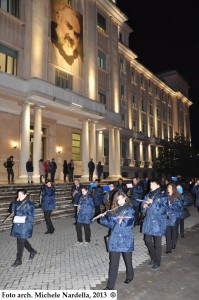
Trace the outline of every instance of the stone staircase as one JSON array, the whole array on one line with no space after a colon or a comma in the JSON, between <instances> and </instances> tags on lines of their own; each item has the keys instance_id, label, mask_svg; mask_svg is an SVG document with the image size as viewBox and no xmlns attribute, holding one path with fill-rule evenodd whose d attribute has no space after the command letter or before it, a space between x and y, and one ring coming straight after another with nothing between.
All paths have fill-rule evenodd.
<instances>
[{"instance_id":1,"label":"stone staircase","mask_svg":"<svg viewBox=\"0 0 199 300\"><path fill-rule=\"evenodd\" d=\"M44 221L43 211L39 206L39 202L41 189L42 185L40 184L16 184L12 185L0 185L0 232L11 228L12 224L12 218L7 219L4 223L2 223L5 218L10 214L8 210L11 202L15 200L17 195L17 191L22 188L25 188L30 195L30 199L34 202L36 208L35 213L34 223L39 223ZM71 202L71 197L70 190L71 192L72 183L63 184L65 183L61 183L59 184L55 184L55 189L56 209L52 213L52 219L67 217L71 217L74 213L74 209Z\"/></svg>"}]
</instances>

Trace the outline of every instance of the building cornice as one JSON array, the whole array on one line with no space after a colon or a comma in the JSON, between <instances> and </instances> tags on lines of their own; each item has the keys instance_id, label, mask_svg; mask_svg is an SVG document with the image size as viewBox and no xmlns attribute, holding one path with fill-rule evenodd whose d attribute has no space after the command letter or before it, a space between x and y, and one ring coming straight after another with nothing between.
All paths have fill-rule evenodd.
<instances>
[{"instance_id":1,"label":"building cornice","mask_svg":"<svg viewBox=\"0 0 199 300\"><path fill-rule=\"evenodd\" d=\"M97 0L99 1L94 1L98 7L105 11L109 16L113 18L117 21L118 25L120 25L129 19L128 18L112 1L106 0Z\"/></svg>"},{"instance_id":2,"label":"building cornice","mask_svg":"<svg viewBox=\"0 0 199 300\"><path fill-rule=\"evenodd\" d=\"M130 49L122 43L120 42L118 42L118 49L120 53L121 53L130 60L130 62L135 60L138 56Z\"/></svg>"}]
</instances>

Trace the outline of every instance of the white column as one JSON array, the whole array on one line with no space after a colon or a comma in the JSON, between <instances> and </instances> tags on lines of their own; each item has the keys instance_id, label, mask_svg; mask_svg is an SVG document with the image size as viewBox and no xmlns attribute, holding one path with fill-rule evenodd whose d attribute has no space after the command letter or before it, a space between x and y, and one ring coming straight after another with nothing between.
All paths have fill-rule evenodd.
<instances>
[{"instance_id":1,"label":"white column","mask_svg":"<svg viewBox=\"0 0 199 300\"><path fill-rule=\"evenodd\" d=\"M98 131L97 134L97 157L96 162L101 161L102 165L103 164L104 150L103 152L104 148L104 136L102 131Z\"/></svg>"},{"instance_id":2,"label":"white column","mask_svg":"<svg viewBox=\"0 0 199 300\"><path fill-rule=\"evenodd\" d=\"M82 175L81 177L82 181L88 181L89 177L88 167L89 157L90 159L89 152L89 125L88 121L84 121L82 125L83 125L82 128Z\"/></svg>"},{"instance_id":3,"label":"white column","mask_svg":"<svg viewBox=\"0 0 199 300\"><path fill-rule=\"evenodd\" d=\"M118 178L121 177L121 156L120 151L121 153L120 148L120 129L118 128L116 128L114 133L115 137L115 174Z\"/></svg>"},{"instance_id":4,"label":"white column","mask_svg":"<svg viewBox=\"0 0 199 300\"><path fill-rule=\"evenodd\" d=\"M22 103L22 107L21 126L21 142L20 161L20 176L19 174L20 181L22 181L26 182L27 180L26 162L28 161L30 153L30 104L28 103L24 103L23 105Z\"/></svg>"},{"instance_id":5,"label":"white column","mask_svg":"<svg viewBox=\"0 0 199 300\"><path fill-rule=\"evenodd\" d=\"M110 128L112 129L109 129L109 178L112 179L110 178L115 178L115 162L116 164L115 159L115 143L114 128Z\"/></svg>"},{"instance_id":6,"label":"white column","mask_svg":"<svg viewBox=\"0 0 199 300\"><path fill-rule=\"evenodd\" d=\"M90 124L90 158L93 158L93 161L95 164L94 178L95 179L97 178L96 173L97 162L96 159L96 124L97 123L93 122L88 123Z\"/></svg>"},{"instance_id":7,"label":"white column","mask_svg":"<svg viewBox=\"0 0 199 300\"><path fill-rule=\"evenodd\" d=\"M134 166L134 151L133 144L133 140L131 137L129 140L129 158L131 161L130 162L130 166Z\"/></svg>"},{"instance_id":8,"label":"white column","mask_svg":"<svg viewBox=\"0 0 199 300\"><path fill-rule=\"evenodd\" d=\"M34 110L34 131L33 150L33 157L34 175L34 180L35 182L39 182L39 161L42 157L41 158L42 152L41 153L42 143L42 137L41 133L42 129L42 111L41 107L37 106L36 106Z\"/></svg>"}]
</instances>

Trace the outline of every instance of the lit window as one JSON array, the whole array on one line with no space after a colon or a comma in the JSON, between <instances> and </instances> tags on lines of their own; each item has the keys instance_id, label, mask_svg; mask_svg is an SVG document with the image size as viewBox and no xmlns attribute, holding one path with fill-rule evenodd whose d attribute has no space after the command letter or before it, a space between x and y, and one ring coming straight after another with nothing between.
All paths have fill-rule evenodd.
<instances>
[{"instance_id":1,"label":"lit window","mask_svg":"<svg viewBox=\"0 0 199 300\"><path fill-rule=\"evenodd\" d=\"M106 20L102 15L98 13L97 16L97 25L100 30L105 31L106 31Z\"/></svg>"},{"instance_id":2,"label":"lit window","mask_svg":"<svg viewBox=\"0 0 199 300\"><path fill-rule=\"evenodd\" d=\"M0 0L0 8L1 8L7 12L15 16L15 17L19 17L19 0Z\"/></svg>"},{"instance_id":3,"label":"lit window","mask_svg":"<svg viewBox=\"0 0 199 300\"><path fill-rule=\"evenodd\" d=\"M123 58L120 58L120 71L126 72L125 71L125 63Z\"/></svg>"},{"instance_id":4,"label":"lit window","mask_svg":"<svg viewBox=\"0 0 199 300\"><path fill-rule=\"evenodd\" d=\"M17 61L18 55L17 51L15 51L0 44L0 71L13 75L17 76Z\"/></svg>"},{"instance_id":5,"label":"lit window","mask_svg":"<svg viewBox=\"0 0 199 300\"><path fill-rule=\"evenodd\" d=\"M72 133L72 159L75 160L80 160L81 154L81 137L79 133Z\"/></svg>"},{"instance_id":6,"label":"lit window","mask_svg":"<svg viewBox=\"0 0 199 300\"><path fill-rule=\"evenodd\" d=\"M68 89L72 90L72 81L73 77L69 74L64 72L57 69L56 68L55 77L55 85L64 89Z\"/></svg>"},{"instance_id":7,"label":"lit window","mask_svg":"<svg viewBox=\"0 0 199 300\"><path fill-rule=\"evenodd\" d=\"M106 56L103 52L99 51L98 52L98 66L103 69L106 69Z\"/></svg>"},{"instance_id":8,"label":"lit window","mask_svg":"<svg viewBox=\"0 0 199 300\"><path fill-rule=\"evenodd\" d=\"M98 91L98 94L99 102L103 104L106 104L106 92Z\"/></svg>"}]
</instances>

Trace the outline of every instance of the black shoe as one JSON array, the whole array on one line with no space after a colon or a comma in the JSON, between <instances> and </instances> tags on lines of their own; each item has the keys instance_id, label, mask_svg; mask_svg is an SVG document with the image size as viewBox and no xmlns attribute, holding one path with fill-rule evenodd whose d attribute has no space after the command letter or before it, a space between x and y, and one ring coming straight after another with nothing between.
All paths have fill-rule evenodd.
<instances>
[{"instance_id":1,"label":"black shoe","mask_svg":"<svg viewBox=\"0 0 199 300\"><path fill-rule=\"evenodd\" d=\"M166 254L172 253L172 251L165 251Z\"/></svg>"},{"instance_id":2,"label":"black shoe","mask_svg":"<svg viewBox=\"0 0 199 300\"><path fill-rule=\"evenodd\" d=\"M152 267L154 264L153 260L151 260L148 265L150 267Z\"/></svg>"},{"instance_id":3,"label":"black shoe","mask_svg":"<svg viewBox=\"0 0 199 300\"><path fill-rule=\"evenodd\" d=\"M124 283L128 284L133 280L131 279L126 279L124 282Z\"/></svg>"},{"instance_id":4,"label":"black shoe","mask_svg":"<svg viewBox=\"0 0 199 300\"><path fill-rule=\"evenodd\" d=\"M159 264L154 264L152 267L153 270L157 270L160 266Z\"/></svg>"},{"instance_id":5,"label":"black shoe","mask_svg":"<svg viewBox=\"0 0 199 300\"><path fill-rule=\"evenodd\" d=\"M49 234L51 232L48 231L43 234Z\"/></svg>"},{"instance_id":6,"label":"black shoe","mask_svg":"<svg viewBox=\"0 0 199 300\"><path fill-rule=\"evenodd\" d=\"M48 233L53 234L55 230L53 230Z\"/></svg>"},{"instance_id":7,"label":"black shoe","mask_svg":"<svg viewBox=\"0 0 199 300\"><path fill-rule=\"evenodd\" d=\"M72 224L75 225L78 223L76 222L74 223Z\"/></svg>"},{"instance_id":8,"label":"black shoe","mask_svg":"<svg viewBox=\"0 0 199 300\"><path fill-rule=\"evenodd\" d=\"M181 234L181 238L185 238L184 234Z\"/></svg>"},{"instance_id":9,"label":"black shoe","mask_svg":"<svg viewBox=\"0 0 199 300\"><path fill-rule=\"evenodd\" d=\"M37 253L38 252L34 250L31 252L30 253L29 259L32 260Z\"/></svg>"},{"instance_id":10,"label":"black shoe","mask_svg":"<svg viewBox=\"0 0 199 300\"><path fill-rule=\"evenodd\" d=\"M108 287L107 287L102 290L112 290Z\"/></svg>"},{"instance_id":11,"label":"black shoe","mask_svg":"<svg viewBox=\"0 0 199 300\"><path fill-rule=\"evenodd\" d=\"M172 249L175 249L176 247L177 246L173 246Z\"/></svg>"},{"instance_id":12,"label":"black shoe","mask_svg":"<svg viewBox=\"0 0 199 300\"><path fill-rule=\"evenodd\" d=\"M12 267L16 267L22 264L22 261L18 259L16 259L16 260L12 265Z\"/></svg>"}]
</instances>

